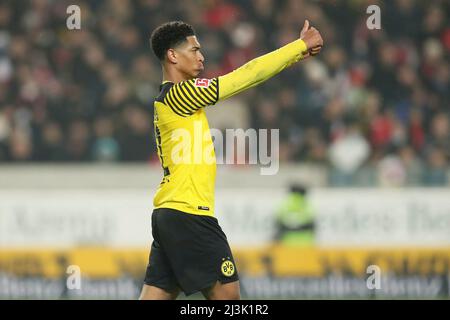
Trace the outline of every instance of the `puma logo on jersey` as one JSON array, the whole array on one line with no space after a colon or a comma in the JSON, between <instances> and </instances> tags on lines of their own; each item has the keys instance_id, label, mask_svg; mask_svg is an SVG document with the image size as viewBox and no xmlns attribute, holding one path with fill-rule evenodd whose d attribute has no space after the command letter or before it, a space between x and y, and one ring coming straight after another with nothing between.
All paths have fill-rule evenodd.
<instances>
[{"instance_id":1,"label":"puma logo on jersey","mask_svg":"<svg viewBox=\"0 0 450 320\"><path fill-rule=\"evenodd\" d=\"M201 87L205 88L209 87L210 83L210 79L202 78L198 78L197 80L196 78L195 85L197 87Z\"/></svg>"}]
</instances>

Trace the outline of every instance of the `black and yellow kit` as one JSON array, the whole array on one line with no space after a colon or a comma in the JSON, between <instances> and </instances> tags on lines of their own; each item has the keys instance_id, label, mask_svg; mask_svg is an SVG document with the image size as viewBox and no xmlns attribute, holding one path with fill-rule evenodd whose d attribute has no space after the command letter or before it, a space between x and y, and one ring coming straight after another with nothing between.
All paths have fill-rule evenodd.
<instances>
[{"instance_id":1,"label":"black and yellow kit","mask_svg":"<svg viewBox=\"0 0 450 320\"><path fill-rule=\"evenodd\" d=\"M154 124L158 153L163 168L164 176L154 198L154 209L152 219L153 242L145 279L146 284L169 290L179 287L188 295L212 285L217 281L224 283L238 280L238 275L232 254L226 237L214 216L214 194L216 171L216 163L214 148L204 107L215 104L244 90L252 87L268 79L302 58L302 52L307 50L306 44L300 38L279 49L257 58L228 74L211 79L196 78L177 83L165 82L161 85L161 91L154 104Z\"/></svg>"}]
</instances>

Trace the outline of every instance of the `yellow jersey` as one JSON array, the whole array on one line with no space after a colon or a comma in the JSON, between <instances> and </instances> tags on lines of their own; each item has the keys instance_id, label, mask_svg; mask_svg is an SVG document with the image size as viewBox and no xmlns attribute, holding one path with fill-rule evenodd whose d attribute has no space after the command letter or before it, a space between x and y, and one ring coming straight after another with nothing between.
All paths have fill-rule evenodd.
<instances>
[{"instance_id":1,"label":"yellow jersey","mask_svg":"<svg viewBox=\"0 0 450 320\"><path fill-rule=\"evenodd\" d=\"M287 67L303 58L302 52L306 51L307 47L303 40L299 39L274 51L252 60L239 68L225 75L210 79L196 78L176 83L166 81L161 85L159 94L154 103L154 126L157 149L164 175L153 200L154 208L170 208L190 214L214 216L214 196L216 172L216 163L213 143L204 107L214 105L219 101L252 87L272 77Z\"/></svg>"}]
</instances>

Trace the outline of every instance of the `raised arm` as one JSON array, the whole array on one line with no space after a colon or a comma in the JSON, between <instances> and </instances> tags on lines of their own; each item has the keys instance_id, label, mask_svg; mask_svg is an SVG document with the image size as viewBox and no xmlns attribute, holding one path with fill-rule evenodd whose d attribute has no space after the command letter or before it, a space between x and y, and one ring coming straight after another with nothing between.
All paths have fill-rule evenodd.
<instances>
[{"instance_id":1,"label":"raised arm","mask_svg":"<svg viewBox=\"0 0 450 320\"><path fill-rule=\"evenodd\" d=\"M305 20L305 24L300 34L300 38L276 50L254 59L235 70L229 73L214 79L205 79L195 78L175 84L168 88L165 96L164 101L179 116L186 117L194 113L199 109L209 105L213 105L218 101L228 98L240 92L255 86L267 80L299 60L318 54L322 48L323 42L319 32L314 28L309 26L309 22Z\"/></svg>"},{"instance_id":2,"label":"raised arm","mask_svg":"<svg viewBox=\"0 0 450 320\"><path fill-rule=\"evenodd\" d=\"M263 82L277 74L294 63L304 58L318 54L323 46L323 41L318 31L314 28L309 28L309 22L306 20L299 39L288 44L276 50L252 60L234 71L222 76L218 78L219 88L219 100L228 98L242 91L255 86Z\"/></svg>"},{"instance_id":3,"label":"raised arm","mask_svg":"<svg viewBox=\"0 0 450 320\"><path fill-rule=\"evenodd\" d=\"M306 44L303 40L299 39L281 48L252 60L235 70L225 75L219 77L219 100L228 98L240 92L255 86L277 74L287 67L303 58L303 52L307 50Z\"/></svg>"}]
</instances>

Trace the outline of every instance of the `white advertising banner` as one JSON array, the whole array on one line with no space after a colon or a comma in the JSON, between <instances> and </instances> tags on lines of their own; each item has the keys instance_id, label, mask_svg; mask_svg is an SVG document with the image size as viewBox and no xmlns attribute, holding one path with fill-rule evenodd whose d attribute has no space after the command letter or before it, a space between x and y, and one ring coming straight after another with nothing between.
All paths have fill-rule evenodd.
<instances>
[{"instance_id":1,"label":"white advertising banner","mask_svg":"<svg viewBox=\"0 0 450 320\"><path fill-rule=\"evenodd\" d=\"M317 213L317 228L316 239L318 244L326 246L373 246L388 247L392 246L399 247L450 247L450 189L435 189L424 189L325 189L317 190L310 195Z\"/></svg>"},{"instance_id":2,"label":"white advertising banner","mask_svg":"<svg viewBox=\"0 0 450 320\"><path fill-rule=\"evenodd\" d=\"M103 190L44 189L42 190L0 190L0 247L68 247L90 245L121 247L148 246L151 240L151 222L152 194L143 189L133 190L101 189Z\"/></svg>"},{"instance_id":3,"label":"white advertising banner","mask_svg":"<svg viewBox=\"0 0 450 320\"><path fill-rule=\"evenodd\" d=\"M15 189L17 190L0 190L0 248L23 247L50 247L55 248L93 245L115 247L149 247L152 240L151 229L152 191L143 189L54 189L32 190ZM309 195L316 214L316 245L327 247L331 246L428 247L450 247L450 191L445 189L422 189L394 190L372 189L316 189ZM216 215L232 246L259 246L268 244L272 241L275 229L274 221L276 208L285 194L283 189L219 189L216 195Z\"/></svg>"},{"instance_id":4,"label":"white advertising banner","mask_svg":"<svg viewBox=\"0 0 450 320\"><path fill-rule=\"evenodd\" d=\"M0 190L0 248L5 247L68 247L90 245L121 247L151 247L151 216L153 195L151 191L142 189L104 189L94 190L82 189L57 189L29 190ZM280 191L246 189L241 191L237 190L223 190L216 195L216 215L231 244L248 246L265 244L271 239L273 232L273 209L284 194Z\"/></svg>"}]
</instances>

